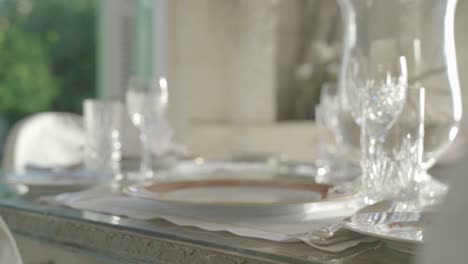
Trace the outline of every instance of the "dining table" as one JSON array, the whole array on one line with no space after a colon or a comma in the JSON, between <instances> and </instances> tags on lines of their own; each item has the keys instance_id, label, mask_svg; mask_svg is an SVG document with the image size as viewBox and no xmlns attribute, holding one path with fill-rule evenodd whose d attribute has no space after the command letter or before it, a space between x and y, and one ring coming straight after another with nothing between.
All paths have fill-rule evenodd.
<instances>
[{"instance_id":1,"label":"dining table","mask_svg":"<svg viewBox=\"0 0 468 264\"><path fill-rule=\"evenodd\" d=\"M66 263L217 263L249 264L278 263L322 264L339 263L343 264L400 263L414 263L415 256L393 250L380 242L366 243L335 253L317 249L302 242L277 242L260 239L238 236L225 231L209 231L187 226L180 226L162 219L140 220L120 216L69 208L57 205L40 203L35 197L25 196L11 196L0 199L0 214L11 230L17 242L25 263L57 264ZM448 179L453 175L459 174L461 169L457 164L462 164L468 157L466 157L454 164L437 166L430 173L442 180Z\"/></svg>"}]
</instances>

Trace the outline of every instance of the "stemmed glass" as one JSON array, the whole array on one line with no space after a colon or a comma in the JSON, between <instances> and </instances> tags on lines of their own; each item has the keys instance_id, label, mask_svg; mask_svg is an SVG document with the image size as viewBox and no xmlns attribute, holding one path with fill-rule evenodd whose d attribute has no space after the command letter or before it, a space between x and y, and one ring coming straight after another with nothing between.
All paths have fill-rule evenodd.
<instances>
[{"instance_id":1,"label":"stemmed glass","mask_svg":"<svg viewBox=\"0 0 468 264\"><path fill-rule=\"evenodd\" d=\"M399 206L399 210L418 209L427 202L421 194L421 189L424 185L422 181L423 174L422 163L423 165L424 136L425 132L424 128L425 114L425 88L418 86L412 86L407 89L406 101L400 115L393 125L386 133L385 140L380 144L376 146L373 154L368 156L369 160L367 170L367 174L370 179L364 187L366 198L371 202L376 202L385 199L391 199L396 201Z\"/></svg>"},{"instance_id":2,"label":"stemmed glass","mask_svg":"<svg viewBox=\"0 0 468 264\"><path fill-rule=\"evenodd\" d=\"M367 137L369 142L367 150L372 153L377 144L382 143L386 133L391 127L396 120L402 109L405 102L405 97L408 85L408 80L406 59L403 55L396 60L391 60L383 61L373 58L362 58L360 62L356 59L354 66L355 68L350 67L350 72L347 76L347 97L350 98L351 112L354 117L356 122L361 125L362 134L360 135ZM358 68L357 63L360 63Z\"/></svg>"},{"instance_id":3,"label":"stemmed glass","mask_svg":"<svg viewBox=\"0 0 468 264\"><path fill-rule=\"evenodd\" d=\"M339 92L339 130L342 135L354 135L350 131L362 129L361 138L363 174L363 184L372 180L366 171L370 162L379 160L376 156L388 132L395 124L395 118L401 110L401 102L405 101L403 87L424 87L426 104L424 123L424 150L422 158L422 169L427 170L443 155L456 137L462 113L460 87L456 59L454 36L454 20L457 0L419 0L415 1L401 0L374 0L370 1L356 0L338 0L342 12L344 33L342 64ZM421 186L425 188L420 192L432 199L437 200L446 192L446 186L431 178L427 171L422 171L424 175ZM359 142L355 137L345 136L342 144L353 151Z\"/></svg>"},{"instance_id":4,"label":"stemmed glass","mask_svg":"<svg viewBox=\"0 0 468 264\"><path fill-rule=\"evenodd\" d=\"M361 190L365 203L370 204L376 201L370 194L375 186L375 176L371 172L375 163L379 158L379 154L378 150L382 148L387 133L393 126L402 110L405 103L408 84L408 80L406 58L403 56L398 56L394 59L387 58L383 59L378 56L365 56L361 57L355 57L348 68L347 79L347 98L353 99L349 101L354 118L361 128L361 166L362 170L361 185Z\"/></svg>"},{"instance_id":5,"label":"stemmed glass","mask_svg":"<svg viewBox=\"0 0 468 264\"><path fill-rule=\"evenodd\" d=\"M423 178L424 174L423 161L425 130L426 90L425 87L415 85L408 88L406 102L404 107L397 122L389 132L386 141L391 154L396 164L396 174L393 178L394 188L389 188L397 191L392 194L404 206L403 210L410 209L419 209L426 204L430 202L423 197L422 187L424 187Z\"/></svg>"},{"instance_id":6,"label":"stemmed glass","mask_svg":"<svg viewBox=\"0 0 468 264\"><path fill-rule=\"evenodd\" d=\"M134 77L130 80L126 95L126 106L132 122L140 131L141 155L141 176L145 178L153 178L151 141L150 136L152 129L159 123L165 122L165 113L168 101L168 91L166 78L162 77L158 79L150 78L142 78Z\"/></svg>"},{"instance_id":7,"label":"stemmed glass","mask_svg":"<svg viewBox=\"0 0 468 264\"><path fill-rule=\"evenodd\" d=\"M457 66L454 36L454 22L457 0L391 0L375 0L371 1L355 0L338 0L339 5L342 12L344 33L342 65L339 90L340 96L340 117L339 128L344 136L344 145L353 152L358 148L359 142L355 137L350 137L348 131L358 130L358 126L353 122L347 121L353 119L350 114L351 105L359 103L359 94L350 92L349 79L359 75L368 69L375 69L377 61L383 62L395 59L403 55L407 61L408 71L408 82L411 87L418 83L425 88L427 106L426 110L423 166L426 170L435 164L448 149L457 135L458 127L462 114L461 94Z\"/></svg>"}]
</instances>

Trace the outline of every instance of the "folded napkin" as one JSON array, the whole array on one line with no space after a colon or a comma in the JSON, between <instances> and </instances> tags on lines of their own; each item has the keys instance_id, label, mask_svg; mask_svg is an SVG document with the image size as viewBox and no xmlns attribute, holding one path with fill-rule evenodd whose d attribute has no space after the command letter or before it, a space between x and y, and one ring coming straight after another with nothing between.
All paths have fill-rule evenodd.
<instances>
[{"instance_id":1,"label":"folded napkin","mask_svg":"<svg viewBox=\"0 0 468 264\"><path fill-rule=\"evenodd\" d=\"M84 191L75 193L66 193L55 196L41 197L40 201L53 204L67 206L75 209L92 211L143 220L160 218L182 226L192 226L211 231L227 231L240 236L252 237L281 242L289 242L302 241L316 248L332 252L338 252L357 245L362 242L372 242L377 240L372 238L355 235L336 240L336 243L320 243L314 236L314 231L332 224L340 223L343 218L352 215L356 210L353 202L347 201L334 202L330 209L322 209L318 212L301 215L293 215L273 217L256 217L231 218L223 216L189 215L182 210L175 210L166 204L155 201L130 197L113 192L107 187L98 187Z\"/></svg>"}]
</instances>

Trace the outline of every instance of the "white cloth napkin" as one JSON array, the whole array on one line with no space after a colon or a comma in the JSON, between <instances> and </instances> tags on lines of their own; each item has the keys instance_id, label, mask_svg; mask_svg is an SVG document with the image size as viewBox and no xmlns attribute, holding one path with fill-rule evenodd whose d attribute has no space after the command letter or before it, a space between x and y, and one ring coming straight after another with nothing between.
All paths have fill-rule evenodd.
<instances>
[{"instance_id":1,"label":"white cloth napkin","mask_svg":"<svg viewBox=\"0 0 468 264\"><path fill-rule=\"evenodd\" d=\"M65 193L57 196L41 197L39 201L67 206L75 209L92 211L143 220L147 220L160 218L181 226L192 226L211 231L227 231L240 236L251 237L282 242L293 242L302 241L316 248L332 252L338 252L357 245L362 242L372 242L377 240L367 237L362 237L326 246L318 245L309 239L307 234L312 231L331 224L339 222L345 217L352 215L356 208L351 207L349 201L340 201L333 205L333 209L298 216L254 217L233 218L222 216L187 215L181 210L175 210L166 204L156 202L151 200L141 199L113 193L107 188L100 187L76 193Z\"/></svg>"}]
</instances>

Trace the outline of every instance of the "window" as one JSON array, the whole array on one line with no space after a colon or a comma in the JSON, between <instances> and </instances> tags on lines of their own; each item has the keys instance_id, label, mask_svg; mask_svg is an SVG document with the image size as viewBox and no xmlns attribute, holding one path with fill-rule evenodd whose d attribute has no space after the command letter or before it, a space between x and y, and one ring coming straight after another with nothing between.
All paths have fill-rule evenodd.
<instances>
[{"instance_id":1,"label":"window","mask_svg":"<svg viewBox=\"0 0 468 264\"><path fill-rule=\"evenodd\" d=\"M84 98L94 97L96 93L96 33L97 17L99 1L91 0L0 0L0 151L8 130L15 122L29 114L42 111L56 111L81 112L81 103Z\"/></svg>"}]
</instances>

